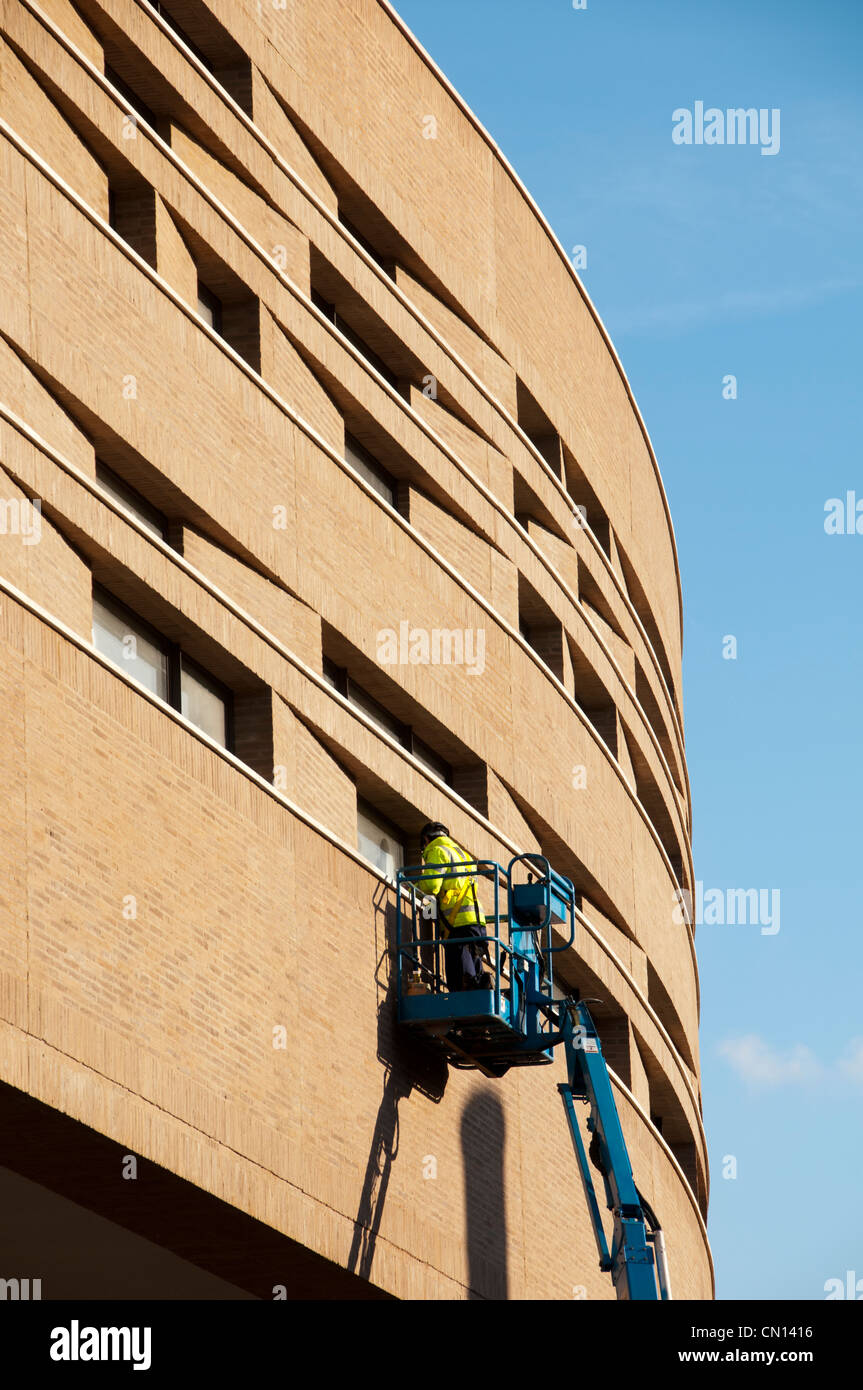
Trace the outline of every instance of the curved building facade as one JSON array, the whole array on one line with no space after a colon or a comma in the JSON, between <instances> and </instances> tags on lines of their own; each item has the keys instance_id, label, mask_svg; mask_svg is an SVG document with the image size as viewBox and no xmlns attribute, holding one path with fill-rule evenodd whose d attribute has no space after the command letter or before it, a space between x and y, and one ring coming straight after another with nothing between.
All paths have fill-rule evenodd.
<instances>
[{"instance_id":1,"label":"curved building facade","mask_svg":"<svg viewBox=\"0 0 863 1390\"><path fill-rule=\"evenodd\" d=\"M511 1071L501 1081L447 1067L395 1024L392 961L395 867L418 862L420 826L439 819L472 854L505 863L520 850L541 850L579 891L575 946L558 958L560 982L591 996L637 1181L665 1227L675 1297L713 1297L705 1224L708 1175L699 1081L697 971L692 933L674 899L693 884L681 700L681 594L671 521L651 444L612 344L560 246L500 152L388 5L373 0L306 0L238 6L230 0L6 0L0 7L0 218L0 606L4 884L0 957L0 1194L14 1217L4 1277L41 1278L43 1297L608 1298L556 1088L563 1066Z\"/></svg>"}]
</instances>

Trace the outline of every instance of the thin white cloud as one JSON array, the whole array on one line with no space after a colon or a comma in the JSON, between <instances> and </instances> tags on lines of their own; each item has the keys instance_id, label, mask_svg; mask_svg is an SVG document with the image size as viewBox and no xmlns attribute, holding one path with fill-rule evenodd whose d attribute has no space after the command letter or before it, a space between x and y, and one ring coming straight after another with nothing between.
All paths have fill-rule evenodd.
<instances>
[{"instance_id":1,"label":"thin white cloud","mask_svg":"<svg viewBox=\"0 0 863 1390\"><path fill-rule=\"evenodd\" d=\"M822 1068L811 1050L803 1044L797 1044L784 1051L773 1047L758 1035L752 1034L728 1039L720 1044L718 1050L744 1082L753 1086L774 1087L816 1081L822 1074Z\"/></svg>"},{"instance_id":2,"label":"thin white cloud","mask_svg":"<svg viewBox=\"0 0 863 1390\"><path fill-rule=\"evenodd\" d=\"M863 1038L851 1039L846 1054L839 1060L838 1067L840 1072L845 1078L858 1085L863 1085Z\"/></svg>"}]
</instances>

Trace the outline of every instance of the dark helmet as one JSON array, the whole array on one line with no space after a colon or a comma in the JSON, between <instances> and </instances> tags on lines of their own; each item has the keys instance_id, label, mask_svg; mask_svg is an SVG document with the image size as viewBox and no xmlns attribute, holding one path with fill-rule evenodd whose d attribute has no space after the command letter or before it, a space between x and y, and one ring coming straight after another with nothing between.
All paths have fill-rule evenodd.
<instances>
[{"instance_id":1,"label":"dark helmet","mask_svg":"<svg viewBox=\"0 0 863 1390\"><path fill-rule=\"evenodd\" d=\"M429 822L423 828L420 835L421 845L424 846L429 842L441 836L449 836L449 829L442 824L435 822Z\"/></svg>"}]
</instances>

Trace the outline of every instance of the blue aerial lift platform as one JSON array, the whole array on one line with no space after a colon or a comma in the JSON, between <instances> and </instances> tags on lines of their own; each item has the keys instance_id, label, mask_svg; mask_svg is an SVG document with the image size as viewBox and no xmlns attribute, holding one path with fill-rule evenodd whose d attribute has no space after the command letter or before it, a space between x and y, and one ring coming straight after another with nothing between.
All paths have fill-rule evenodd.
<instances>
[{"instance_id":1,"label":"blue aerial lift platform","mask_svg":"<svg viewBox=\"0 0 863 1390\"><path fill-rule=\"evenodd\" d=\"M423 864L398 871L396 950L398 1017L401 1024L422 1035L457 1068L477 1068L489 1077L501 1077L512 1067L550 1065L555 1045L564 1044L568 1082L559 1086L596 1239L601 1269L610 1272L618 1299L643 1300L671 1299L663 1234L653 1212L636 1187L608 1073L595 1025L585 1004L572 996L554 996L552 956L571 947L575 938L575 890L570 880L555 872L542 854L524 854L514 857L505 871L496 861L466 860L448 867L434 865L435 878L470 874L489 883L494 906L485 915L490 987L448 992L443 968L444 947L477 941L475 937L437 934L436 899L422 896L414 885L430 872ZM613 1213L613 1240L609 1251L591 1172L591 1161L602 1175L608 1209ZM587 1126L592 1135L588 1157L576 1115L575 1099L590 1105Z\"/></svg>"}]
</instances>

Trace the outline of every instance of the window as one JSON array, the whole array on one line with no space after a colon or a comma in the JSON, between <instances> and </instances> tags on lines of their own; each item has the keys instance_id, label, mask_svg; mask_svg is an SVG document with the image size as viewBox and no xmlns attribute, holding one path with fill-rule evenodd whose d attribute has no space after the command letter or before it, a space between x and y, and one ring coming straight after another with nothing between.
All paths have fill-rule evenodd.
<instances>
[{"instance_id":1,"label":"window","mask_svg":"<svg viewBox=\"0 0 863 1390\"><path fill-rule=\"evenodd\" d=\"M106 63L105 68L105 77L140 117L155 131L157 127L157 118L150 108L128 83L123 80L113 67Z\"/></svg>"},{"instance_id":2,"label":"window","mask_svg":"<svg viewBox=\"0 0 863 1390\"><path fill-rule=\"evenodd\" d=\"M223 687L199 666L184 655L180 653L180 709L182 714L211 737L224 746L228 746L228 704Z\"/></svg>"},{"instance_id":3,"label":"window","mask_svg":"<svg viewBox=\"0 0 863 1390\"><path fill-rule=\"evenodd\" d=\"M151 531L163 539L166 537L167 525L165 518L134 489L121 479L103 463L96 459L96 479L106 492Z\"/></svg>"},{"instance_id":4,"label":"window","mask_svg":"<svg viewBox=\"0 0 863 1390\"><path fill-rule=\"evenodd\" d=\"M336 311L333 304L328 301L316 290L312 287L311 292L311 301L330 322L336 325L337 319Z\"/></svg>"},{"instance_id":5,"label":"window","mask_svg":"<svg viewBox=\"0 0 863 1390\"><path fill-rule=\"evenodd\" d=\"M411 731L409 745L415 757L427 768L448 784L452 784L452 768L437 752Z\"/></svg>"},{"instance_id":6,"label":"window","mask_svg":"<svg viewBox=\"0 0 863 1390\"><path fill-rule=\"evenodd\" d=\"M427 768L447 783L452 784L452 768L433 748L415 734L412 727L402 722L352 679L346 670L324 656L323 663L323 675L330 685L366 714L377 726L389 734L411 753Z\"/></svg>"},{"instance_id":7,"label":"window","mask_svg":"<svg viewBox=\"0 0 863 1390\"><path fill-rule=\"evenodd\" d=\"M346 693L349 701L362 711L380 728L402 743L405 741L405 729L401 722L397 719L369 694L348 677Z\"/></svg>"},{"instance_id":8,"label":"window","mask_svg":"<svg viewBox=\"0 0 863 1390\"><path fill-rule=\"evenodd\" d=\"M350 677L346 669L339 666L328 658L323 658L323 675L330 685L362 711L380 727L401 743L405 742L405 726Z\"/></svg>"},{"instance_id":9,"label":"window","mask_svg":"<svg viewBox=\"0 0 863 1390\"><path fill-rule=\"evenodd\" d=\"M185 31L176 21L170 12L160 0L151 0L153 7L166 23L173 29L176 34L186 46L210 72L214 71L213 65L204 53L193 41Z\"/></svg>"},{"instance_id":10,"label":"window","mask_svg":"<svg viewBox=\"0 0 863 1390\"><path fill-rule=\"evenodd\" d=\"M228 749L232 746L231 720L232 704L230 692L213 677L145 621L106 591L96 586L93 595L93 643L96 649L146 688L170 704L204 732Z\"/></svg>"},{"instance_id":11,"label":"window","mask_svg":"<svg viewBox=\"0 0 863 1390\"><path fill-rule=\"evenodd\" d=\"M324 655L322 663L322 673L326 681L335 689L345 696L346 693L345 687L346 675L346 671L338 666L331 660Z\"/></svg>"},{"instance_id":12,"label":"window","mask_svg":"<svg viewBox=\"0 0 863 1390\"><path fill-rule=\"evenodd\" d=\"M147 689L167 701L169 697L169 644L145 623L103 591L94 591L93 606L93 643L97 649Z\"/></svg>"},{"instance_id":13,"label":"window","mask_svg":"<svg viewBox=\"0 0 863 1390\"><path fill-rule=\"evenodd\" d=\"M198 299L197 306L198 315L217 333L222 334L222 308L221 301L199 279L197 295Z\"/></svg>"},{"instance_id":14,"label":"window","mask_svg":"<svg viewBox=\"0 0 863 1390\"><path fill-rule=\"evenodd\" d=\"M387 273L391 273L390 268L391 264L352 222L339 210L338 216L342 225L363 248Z\"/></svg>"},{"instance_id":15,"label":"window","mask_svg":"<svg viewBox=\"0 0 863 1390\"><path fill-rule=\"evenodd\" d=\"M521 379L517 376L517 418L520 427L549 465L558 478L562 477L561 442L553 424L540 405Z\"/></svg>"},{"instance_id":16,"label":"window","mask_svg":"<svg viewBox=\"0 0 863 1390\"><path fill-rule=\"evenodd\" d=\"M172 213L173 220L196 268L197 282L195 309L200 320L205 323L216 333L258 373L261 369L261 304L259 298L237 274L183 218Z\"/></svg>"},{"instance_id":17,"label":"window","mask_svg":"<svg viewBox=\"0 0 863 1390\"><path fill-rule=\"evenodd\" d=\"M345 445L345 459L392 507L396 506L396 484L394 479L374 457L351 435L346 432Z\"/></svg>"},{"instance_id":18,"label":"window","mask_svg":"<svg viewBox=\"0 0 863 1390\"><path fill-rule=\"evenodd\" d=\"M394 878L398 869L404 865L404 846L393 826L373 808L362 801L358 801L357 816L357 846L360 852L388 877Z\"/></svg>"},{"instance_id":19,"label":"window","mask_svg":"<svg viewBox=\"0 0 863 1390\"><path fill-rule=\"evenodd\" d=\"M358 350L383 378L393 387L397 386L397 376L368 344L345 320L339 313L333 304L326 300L314 287L311 291L311 301L321 312Z\"/></svg>"},{"instance_id":20,"label":"window","mask_svg":"<svg viewBox=\"0 0 863 1390\"><path fill-rule=\"evenodd\" d=\"M565 444L563 450L565 470L563 483L579 510L576 523L580 529L584 529L585 520L608 558L611 558L611 542L609 518L573 453Z\"/></svg>"},{"instance_id":21,"label":"window","mask_svg":"<svg viewBox=\"0 0 863 1390\"><path fill-rule=\"evenodd\" d=\"M519 626L520 634L557 678L563 683L566 671L564 627L550 607L520 574L518 580Z\"/></svg>"},{"instance_id":22,"label":"window","mask_svg":"<svg viewBox=\"0 0 863 1390\"><path fill-rule=\"evenodd\" d=\"M247 56L228 32L199 0L170 0L168 7L160 0L150 0L153 6L162 19L228 93L248 114L252 116L251 87L251 63ZM276 7L284 9L286 0L278 0Z\"/></svg>"},{"instance_id":23,"label":"window","mask_svg":"<svg viewBox=\"0 0 863 1390\"><path fill-rule=\"evenodd\" d=\"M109 224L131 249L154 269L158 269L157 242L157 215L155 190L138 177L124 176L122 184L112 181L109 187Z\"/></svg>"}]
</instances>

